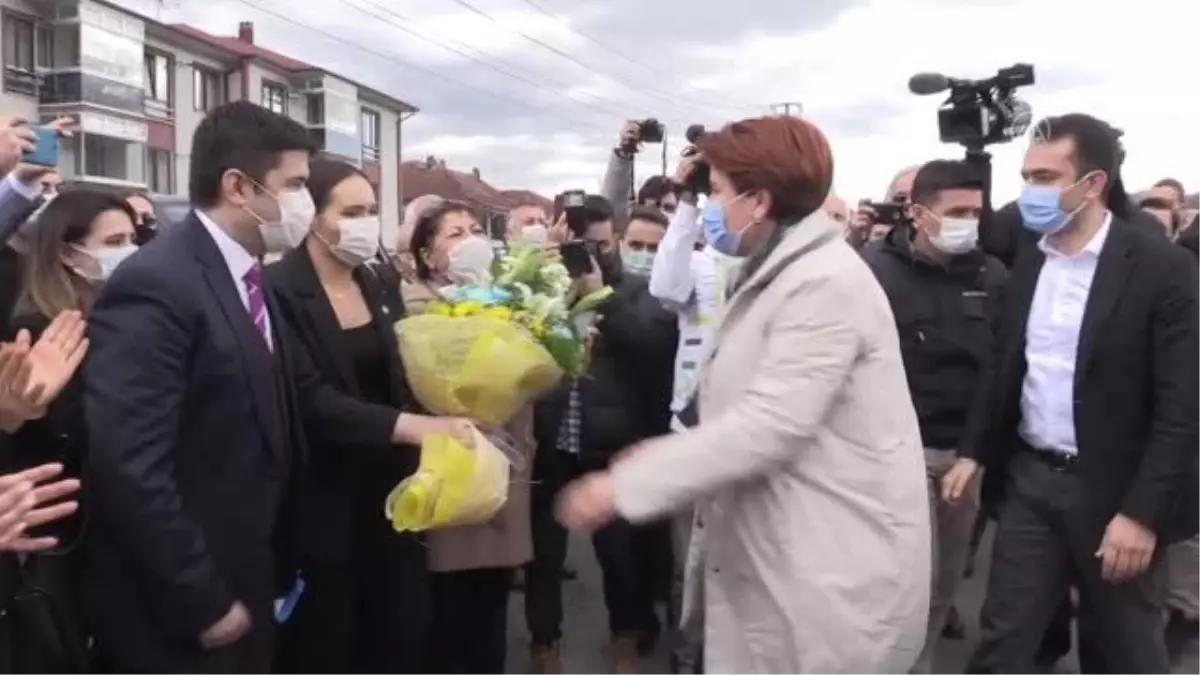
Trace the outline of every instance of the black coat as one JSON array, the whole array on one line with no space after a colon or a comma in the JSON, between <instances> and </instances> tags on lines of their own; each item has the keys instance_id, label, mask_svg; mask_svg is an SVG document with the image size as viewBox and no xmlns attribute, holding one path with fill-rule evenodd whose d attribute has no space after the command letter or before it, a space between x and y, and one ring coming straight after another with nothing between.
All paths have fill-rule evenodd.
<instances>
[{"instance_id":1,"label":"black coat","mask_svg":"<svg viewBox=\"0 0 1200 675\"><path fill-rule=\"evenodd\" d=\"M247 604L257 631L267 630L273 621L272 601L293 583L296 573L291 529L279 516L287 513L292 477L305 456L305 427L321 426L323 435L350 445L385 443L393 431L395 411L345 398L320 380L305 349L273 318L273 351L256 329L219 247L195 213L141 248L115 271L92 309L89 324L91 346L85 368L85 399L93 505L88 532L88 605L101 647L119 670L165 672L203 670L209 658L199 648L198 635L222 617L237 599ZM267 286L264 296L272 315L278 315L278 303Z\"/></svg>"},{"instance_id":2,"label":"black coat","mask_svg":"<svg viewBox=\"0 0 1200 675\"><path fill-rule=\"evenodd\" d=\"M943 449L957 449L982 378L984 368L992 349L998 295L1008 273L999 261L978 251L956 257L945 267L925 259L914 251L911 243L912 229L898 226L882 239L868 245L861 253L888 297L896 322L907 379L925 447Z\"/></svg>"},{"instance_id":3,"label":"black coat","mask_svg":"<svg viewBox=\"0 0 1200 675\"><path fill-rule=\"evenodd\" d=\"M668 433L673 382L674 357L678 342L677 318L649 294L647 279L632 275L623 275L609 283L614 287L614 294L599 310L598 333L592 348L588 372L579 382L582 409L581 458L589 467L602 467L615 454L636 441ZM535 409L535 434L540 452L554 451L567 405L568 391L565 387Z\"/></svg>"},{"instance_id":4,"label":"black coat","mask_svg":"<svg viewBox=\"0 0 1200 675\"><path fill-rule=\"evenodd\" d=\"M1114 218L1099 260L1084 313L1075 372L1075 421L1080 473L1089 485L1099 532L1118 511L1156 531L1163 542L1189 537L1197 531L1197 456L1200 379L1198 375L1200 344L1197 265L1191 257L1159 234ZM1003 294L1001 331L992 363L984 415L972 422L962 452L980 459L986 467L984 490L987 501L1003 500L1007 465L1020 443L1017 432L1023 381L1026 373L1025 338L1028 315L1045 255L1035 246L1019 258Z\"/></svg>"}]
</instances>

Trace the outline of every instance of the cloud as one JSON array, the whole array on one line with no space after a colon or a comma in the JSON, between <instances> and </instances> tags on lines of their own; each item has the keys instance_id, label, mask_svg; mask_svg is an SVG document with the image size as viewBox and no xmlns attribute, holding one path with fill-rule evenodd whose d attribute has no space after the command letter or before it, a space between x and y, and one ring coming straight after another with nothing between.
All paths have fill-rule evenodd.
<instances>
[{"instance_id":1,"label":"cloud","mask_svg":"<svg viewBox=\"0 0 1200 675\"><path fill-rule=\"evenodd\" d=\"M238 20L254 20L259 43L318 64L414 103L423 111L405 127L406 157L434 154L463 171L475 167L497 187L534 189L547 194L567 188L597 189L622 119L656 117L668 124L668 170L684 143L680 135L690 122L714 127L732 119L765 113L770 102L799 101L831 140L837 164L836 191L849 198L879 197L897 168L937 157L960 157L961 148L939 144L936 125L937 97L916 97L906 90L907 77L918 71L942 71L957 77L984 77L1017 61L1035 64L1038 83L1018 93L1034 107L1034 117L1076 111L1092 113L1125 130L1127 183L1135 187L1172 174L1190 186L1200 183L1200 126L1191 121L1200 106L1200 91L1188 80L1200 4L1147 0L1117 11L1099 10L1092 0L745 0L701 5L683 0L577 2L546 0L215 0L207 4L179 3L174 13L213 32L232 33ZM1015 196L1024 142L993 147L997 198ZM658 146L646 146L637 163L639 178L662 171Z\"/></svg>"}]
</instances>

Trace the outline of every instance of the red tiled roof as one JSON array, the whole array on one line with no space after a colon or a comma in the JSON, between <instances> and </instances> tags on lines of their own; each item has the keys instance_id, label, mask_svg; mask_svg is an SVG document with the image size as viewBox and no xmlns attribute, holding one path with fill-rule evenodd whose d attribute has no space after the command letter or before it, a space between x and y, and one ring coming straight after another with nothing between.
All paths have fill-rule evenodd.
<instances>
[{"instance_id":1,"label":"red tiled roof","mask_svg":"<svg viewBox=\"0 0 1200 675\"><path fill-rule=\"evenodd\" d=\"M446 168L444 162L436 161L431 164L427 161L407 161L401 163L401 202L404 203L419 196L431 194L466 203L479 210L495 212L508 210L518 204L533 199L544 203L548 211L552 206L552 202L530 191L518 190L500 191L471 173Z\"/></svg>"},{"instance_id":2,"label":"red tiled roof","mask_svg":"<svg viewBox=\"0 0 1200 675\"><path fill-rule=\"evenodd\" d=\"M186 24L168 24L170 28L192 38L241 57L260 59L276 67L289 72L299 72L321 70L317 66L303 62L245 41L233 36L218 36Z\"/></svg>"},{"instance_id":3,"label":"red tiled roof","mask_svg":"<svg viewBox=\"0 0 1200 675\"><path fill-rule=\"evenodd\" d=\"M553 200L531 191L527 190L502 190L501 194L507 198L514 204L535 203L541 206L549 214L553 209Z\"/></svg>"}]
</instances>

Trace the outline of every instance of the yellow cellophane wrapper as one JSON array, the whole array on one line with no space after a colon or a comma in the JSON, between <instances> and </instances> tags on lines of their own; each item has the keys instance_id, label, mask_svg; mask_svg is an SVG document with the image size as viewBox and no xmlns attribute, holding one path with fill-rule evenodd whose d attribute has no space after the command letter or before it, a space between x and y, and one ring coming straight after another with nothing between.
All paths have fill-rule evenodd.
<instances>
[{"instance_id":1,"label":"yellow cellophane wrapper","mask_svg":"<svg viewBox=\"0 0 1200 675\"><path fill-rule=\"evenodd\" d=\"M536 397L555 386L563 373L549 352L522 327L509 321L487 316L454 317L426 314L406 318L397 323L396 332L408 382L418 400L431 412L441 415L464 416L497 426L505 424L522 408Z\"/></svg>"},{"instance_id":2,"label":"yellow cellophane wrapper","mask_svg":"<svg viewBox=\"0 0 1200 675\"><path fill-rule=\"evenodd\" d=\"M470 448L451 436L439 434L427 438L422 444L419 468L415 473L399 483L388 496L385 505L385 514L397 532L416 532L438 528L482 523L492 518L506 502L510 475L510 463L507 456L476 430L474 434L475 448Z\"/></svg>"}]
</instances>

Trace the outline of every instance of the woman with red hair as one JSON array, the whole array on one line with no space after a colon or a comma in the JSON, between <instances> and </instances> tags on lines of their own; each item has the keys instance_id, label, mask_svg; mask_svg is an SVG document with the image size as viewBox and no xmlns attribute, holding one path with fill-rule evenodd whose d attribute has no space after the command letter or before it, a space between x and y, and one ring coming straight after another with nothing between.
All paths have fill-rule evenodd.
<instances>
[{"instance_id":1,"label":"woman with red hair","mask_svg":"<svg viewBox=\"0 0 1200 675\"><path fill-rule=\"evenodd\" d=\"M820 209L832 183L833 165L829 145L817 127L797 118L773 117L736 122L696 143L711 168L712 193L701 215L707 241L723 253L747 258L715 338L698 396L699 425L686 432L648 441L627 452L609 471L587 475L564 493L558 515L571 528L590 531L618 515L634 522L650 521L694 503L696 510L686 573L685 618L703 601L705 672L778 673L824 672L907 673L923 645L928 611L931 543L921 439L907 387L893 317L875 277L842 238L840 226Z\"/></svg>"}]
</instances>

